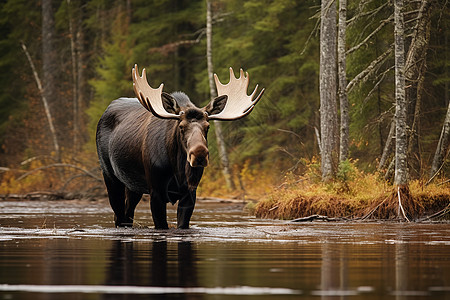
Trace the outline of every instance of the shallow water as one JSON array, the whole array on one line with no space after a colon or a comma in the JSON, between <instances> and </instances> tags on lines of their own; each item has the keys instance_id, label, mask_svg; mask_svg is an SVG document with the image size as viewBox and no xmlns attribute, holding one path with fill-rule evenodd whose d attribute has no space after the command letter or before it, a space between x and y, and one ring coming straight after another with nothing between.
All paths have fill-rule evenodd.
<instances>
[{"instance_id":1,"label":"shallow water","mask_svg":"<svg viewBox=\"0 0 450 300\"><path fill-rule=\"evenodd\" d=\"M140 202L136 216L137 224L135 228L113 229L112 212L106 202L68 201L59 202L39 201L9 202L0 200L0 299L264 299L450 299L450 224L362 223L293 223L281 221L255 219L242 212L242 204L201 202L197 205L189 230L153 230L148 202ZM169 205L169 225L175 227L176 207Z\"/></svg>"}]
</instances>

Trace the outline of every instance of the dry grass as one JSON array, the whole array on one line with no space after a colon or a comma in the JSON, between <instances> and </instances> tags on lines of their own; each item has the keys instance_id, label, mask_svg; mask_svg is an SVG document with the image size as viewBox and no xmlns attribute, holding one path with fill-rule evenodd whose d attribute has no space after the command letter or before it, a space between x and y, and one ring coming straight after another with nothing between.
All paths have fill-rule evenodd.
<instances>
[{"instance_id":1,"label":"dry grass","mask_svg":"<svg viewBox=\"0 0 450 300\"><path fill-rule=\"evenodd\" d=\"M337 180L330 184L311 182L310 177L304 177L295 184L288 184L286 188L275 190L252 208L253 213L258 217L264 218L291 219L306 217L313 215L323 215L332 218L336 217L374 219L401 219L416 220L424 216L430 215L443 209L450 204L450 189L446 186L433 184L426 186L420 181L412 181L409 187L394 187L379 179L376 174L365 174L353 169L354 175L351 180L343 181Z\"/></svg>"}]
</instances>

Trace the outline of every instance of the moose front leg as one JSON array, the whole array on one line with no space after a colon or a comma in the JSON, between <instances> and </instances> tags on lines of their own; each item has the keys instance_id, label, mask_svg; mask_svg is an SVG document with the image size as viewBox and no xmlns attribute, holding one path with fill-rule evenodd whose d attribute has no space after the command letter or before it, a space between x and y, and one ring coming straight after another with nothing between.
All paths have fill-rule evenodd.
<instances>
[{"instance_id":1,"label":"moose front leg","mask_svg":"<svg viewBox=\"0 0 450 300\"><path fill-rule=\"evenodd\" d=\"M183 229L188 229L191 217L194 210L196 199L196 190L191 190L193 191L189 191L185 192L179 202L177 209L177 227Z\"/></svg>"},{"instance_id":2,"label":"moose front leg","mask_svg":"<svg viewBox=\"0 0 450 300\"><path fill-rule=\"evenodd\" d=\"M156 191L152 191L151 195L150 204L152 214L153 222L154 220L155 229L168 229L167 217L166 206L167 200L160 196L162 194Z\"/></svg>"}]
</instances>

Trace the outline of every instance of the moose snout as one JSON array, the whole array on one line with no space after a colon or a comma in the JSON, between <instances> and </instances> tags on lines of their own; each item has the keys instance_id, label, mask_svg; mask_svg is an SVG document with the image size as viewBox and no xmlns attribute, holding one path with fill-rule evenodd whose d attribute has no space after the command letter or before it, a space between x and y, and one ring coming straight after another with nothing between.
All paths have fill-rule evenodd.
<instances>
[{"instance_id":1,"label":"moose snout","mask_svg":"<svg viewBox=\"0 0 450 300\"><path fill-rule=\"evenodd\" d=\"M198 146L190 151L188 155L188 160L192 168L193 167L205 167L208 165L209 161L209 151L206 147L202 146Z\"/></svg>"}]
</instances>

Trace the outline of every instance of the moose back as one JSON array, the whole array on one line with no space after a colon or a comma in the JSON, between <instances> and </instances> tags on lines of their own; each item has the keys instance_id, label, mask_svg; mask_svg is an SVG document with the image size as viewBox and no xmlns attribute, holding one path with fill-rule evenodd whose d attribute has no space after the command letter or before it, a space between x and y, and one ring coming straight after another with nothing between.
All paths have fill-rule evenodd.
<instances>
[{"instance_id":1,"label":"moose back","mask_svg":"<svg viewBox=\"0 0 450 300\"><path fill-rule=\"evenodd\" d=\"M202 176L204 168L209 164L209 155L207 139L210 120L236 120L249 114L262 96L264 89L257 95L257 85L251 95L247 95L249 77L241 69L239 79L235 77L230 67L230 82L225 85L220 83L216 74L214 74L218 96L203 108L197 108L183 92L177 92L170 94L163 92L163 83L156 89L149 86L144 69L139 77L137 65L132 69L133 87L137 98L118 98L109 105L98 122L96 140L98 155L110 203L115 215L115 226L133 226L134 211L143 194L150 194L150 205L155 228L160 229L168 228L166 213L166 203L179 201L177 209L177 228L188 228L196 200L196 190Z\"/></svg>"}]
</instances>

